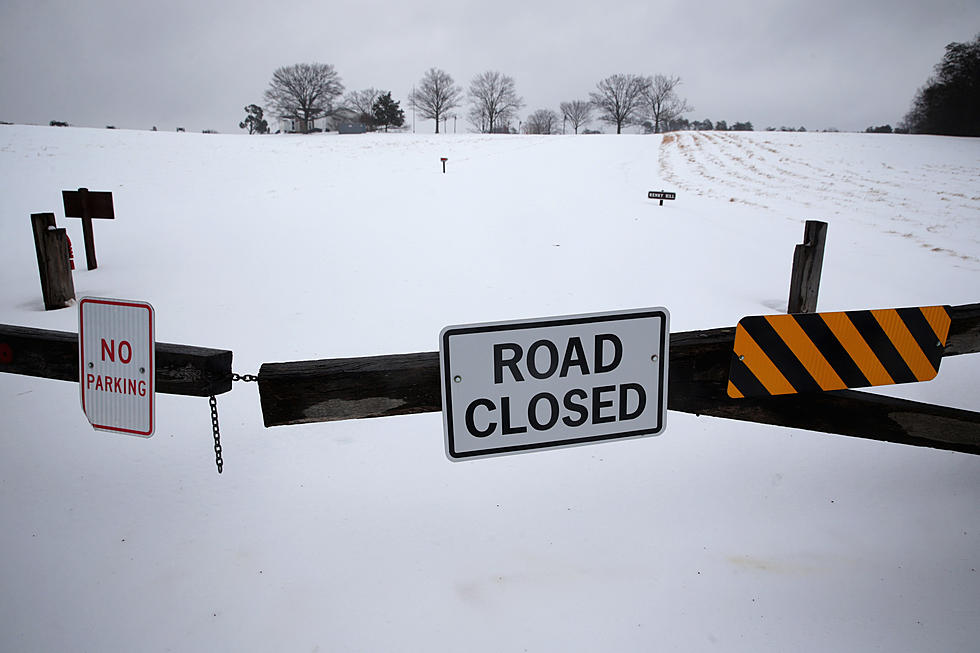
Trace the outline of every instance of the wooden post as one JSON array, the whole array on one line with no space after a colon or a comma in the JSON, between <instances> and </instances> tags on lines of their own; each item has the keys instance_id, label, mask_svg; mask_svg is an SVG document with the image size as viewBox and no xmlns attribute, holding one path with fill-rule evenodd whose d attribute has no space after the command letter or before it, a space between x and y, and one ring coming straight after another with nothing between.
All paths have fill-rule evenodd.
<instances>
[{"instance_id":1,"label":"wooden post","mask_svg":"<svg viewBox=\"0 0 980 653\"><path fill-rule=\"evenodd\" d=\"M787 313L812 313L816 311L828 223L808 220L805 225L804 242L795 246L789 298Z\"/></svg>"},{"instance_id":2,"label":"wooden post","mask_svg":"<svg viewBox=\"0 0 980 653\"><path fill-rule=\"evenodd\" d=\"M80 199L81 209L81 215L87 266L87 270L93 270L97 268L97 264L94 241L94 233L88 200L88 188L79 188L78 191Z\"/></svg>"},{"instance_id":3,"label":"wooden post","mask_svg":"<svg viewBox=\"0 0 980 653\"><path fill-rule=\"evenodd\" d=\"M53 213L40 213L31 215L43 300L46 310L53 310L67 307L75 297L73 281L69 264L69 253L66 230L55 228L55 218Z\"/></svg>"}]
</instances>

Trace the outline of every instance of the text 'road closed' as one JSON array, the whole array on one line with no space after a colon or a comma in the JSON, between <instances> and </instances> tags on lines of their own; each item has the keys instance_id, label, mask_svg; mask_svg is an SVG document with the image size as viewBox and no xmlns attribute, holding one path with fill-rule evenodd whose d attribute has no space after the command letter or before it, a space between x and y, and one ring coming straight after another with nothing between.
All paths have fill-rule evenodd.
<instances>
[{"instance_id":1,"label":"text 'road closed'","mask_svg":"<svg viewBox=\"0 0 980 653\"><path fill-rule=\"evenodd\" d=\"M451 461L656 434L664 429L669 321L667 310L658 308L619 313L586 315L449 327L441 333L440 350L444 395L444 421L447 454Z\"/></svg>"}]
</instances>

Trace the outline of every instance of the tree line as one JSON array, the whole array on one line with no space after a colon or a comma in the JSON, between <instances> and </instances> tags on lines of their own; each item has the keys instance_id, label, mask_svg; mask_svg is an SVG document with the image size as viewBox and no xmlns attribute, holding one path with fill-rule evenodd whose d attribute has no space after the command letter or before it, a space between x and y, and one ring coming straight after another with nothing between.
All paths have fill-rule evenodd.
<instances>
[{"instance_id":1,"label":"tree line","mask_svg":"<svg viewBox=\"0 0 980 653\"><path fill-rule=\"evenodd\" d=\"M437 134L466 102L465 119L480 133L516 133L545 134L564 133L569 126L575 134L594 119L614 127L618 135L625 127L638 126L648 133L683 130L752 131L752 123L686 119L683 115L694 110L677 92L682 80L678 76L615 74L600 80L588 97L560 102L559 111L546 108L535 110L523 122L517 117L525 105L511 76L490 70L474 77L465 91L444 70L433 68L425 72L408 97L408 103L423 119L434 120ZM264 98L277 117L297 123L300 131L309 131L317 118L332 117L358 121L372 129L404 125L404 114L390 93L371 88L346 93L333 65L314 63L277 68ZM867 133L925 133L964 136L980 136L980 34L972 42L948 44L943 59L935 66L934 75L915 93L910 110L894 129L889 125L867 127ZM269 131L260 106L249 105L240 127L254 134ZM804 127L796 128L779 127L779 131L806 131Z\"/></svg>"},{"instance_id":2,"label":"tree line","mask_svg":"<svg viewBox=\"0 0 980 653\"><path fill-rule=\"evenodd\" d=\"M526 104L518 92L513 78L498 71L486 71L475 76L465 90L444 70L432 68L424 73L409 95L408 104L422 119L435 121L435 134L445 129L449 118L457 119L464 108L463 116L475 130L481 133L510 133L549 134L564 133L569 127L575 134L594 119L615 127L617 135L628 126L640 126L647 132L659 133L674 128L692 128L682 115L694 109L676 92L682 81L678 76L615 74L600 80L586 98L560 102L559 111L538 108L523 121L518 116ZM281 67L276 70L264 95L269 110L281 120L292 122L300 132L314 131L315 120L328 118L361 122L369 129L396 127L404 125L404 112L389 92L372 88L346 92L337 72L331 64L306 63ZM246 118L238 125L252 133L268 133L269 126L261 107L252 103L246 107Z\"/></svg>"},{"instance_id":3,"label":"tree line","mask_svg":"<svg viewBox=\"0 0 980 653\"><path fill-rule=\"evenodd\" d=\"M980 33L972 42L947 44L943 59L935 66L933 76L916 92L910 109L899 126L898 131L958 136L980 136Z\"/></svg>"}]
</instances>

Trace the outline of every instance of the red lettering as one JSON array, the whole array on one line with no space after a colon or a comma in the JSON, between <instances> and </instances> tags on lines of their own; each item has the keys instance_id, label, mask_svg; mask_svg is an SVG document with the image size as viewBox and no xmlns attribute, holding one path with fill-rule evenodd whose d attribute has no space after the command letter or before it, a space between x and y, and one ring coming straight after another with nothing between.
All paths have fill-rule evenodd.
<instances>
[{"instance_id":1,"label":"red lettering","mask_svg":"<svg viewBox=\"0 0 980 653\"><path fill-rule=\"evenodd\" d=\"M104 362L108 351L109 360L113 362L115 361L115 344L114 339L110 340L110 344L107 344L105 339L101 339L101 357Z\"/></svg>"},{"instance_id":2,"label":"red lettering","mask_svg":"<svg viewBox=\"0 0 980 653\"><path fill-rule=\"evenodd\" d=\"M121 363L127 364L131 361L132 357L132 351L131 344L127 341L121 341L118 350ZM125 345L126 351L125 355L123 348Z\"/></svg>"},{"instance_id":3,"label":"red lettering","mask_svg":"<svg viewBox=\"0 0 980 653\"><path fill-rule=\"evenodd\" d=\"M101 357L104 362L107 356L111 362L115 362L116 347L114 339L110 339L108 344L105 339L101 339ZM132 345L127 341L121 341L118 348L119 359L121 363L128 364L132 358Z\"/></svg>"},{"instance_id":4,"label":"red lettering","mask_svg":"<svg viewBox=\"0 0 980 653\"><path fill-rule=\"evenodd\" d=\"M87 374L85 380L87 389L93 388L93 383L95 390L120 394L144 397L148 395L148 382L144 380L140 380L123 377L117 377L108 375L98 376L91 374Z\"/></svg>"}]
</instances>

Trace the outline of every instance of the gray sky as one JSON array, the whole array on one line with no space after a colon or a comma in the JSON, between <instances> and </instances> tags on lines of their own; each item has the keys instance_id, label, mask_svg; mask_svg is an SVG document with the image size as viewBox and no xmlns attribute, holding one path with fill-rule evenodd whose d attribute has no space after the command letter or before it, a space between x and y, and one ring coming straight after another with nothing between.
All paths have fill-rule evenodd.
<instances>
[{"instance_id":1,"label":"gray sky","mask_svg":"<svg viewBox=\"0 0 980 653\"><path fill-rule=\"evenodd\" d=\"M683 0L599 2L511 0L493 2L414 0L398 3L375 0L316 2L299 0L278 5L247 0L165 0L1 0L0 5L0 121L45 124L55 118L78 126L204 130L238 132L245 104L263 103L263 94L276 67L305 61L334 64L347 90L374 87L392 91L412 121L406 98L413 85L430 66L445 69L464 89L478 72L498 70L513 77L526 105L521 117L539 108L557 109L560 101L586 98L598 80L613 73L680 75L680 93L695 109L687 118L752 122L757 130L779 125L852 130L899 121L951 41L971 41L980 30L980 3L976 0L822 0L803 3L772 0ZM432 123L419 123L418 131L431 131Z\"/></svg>"}]
</instances>

